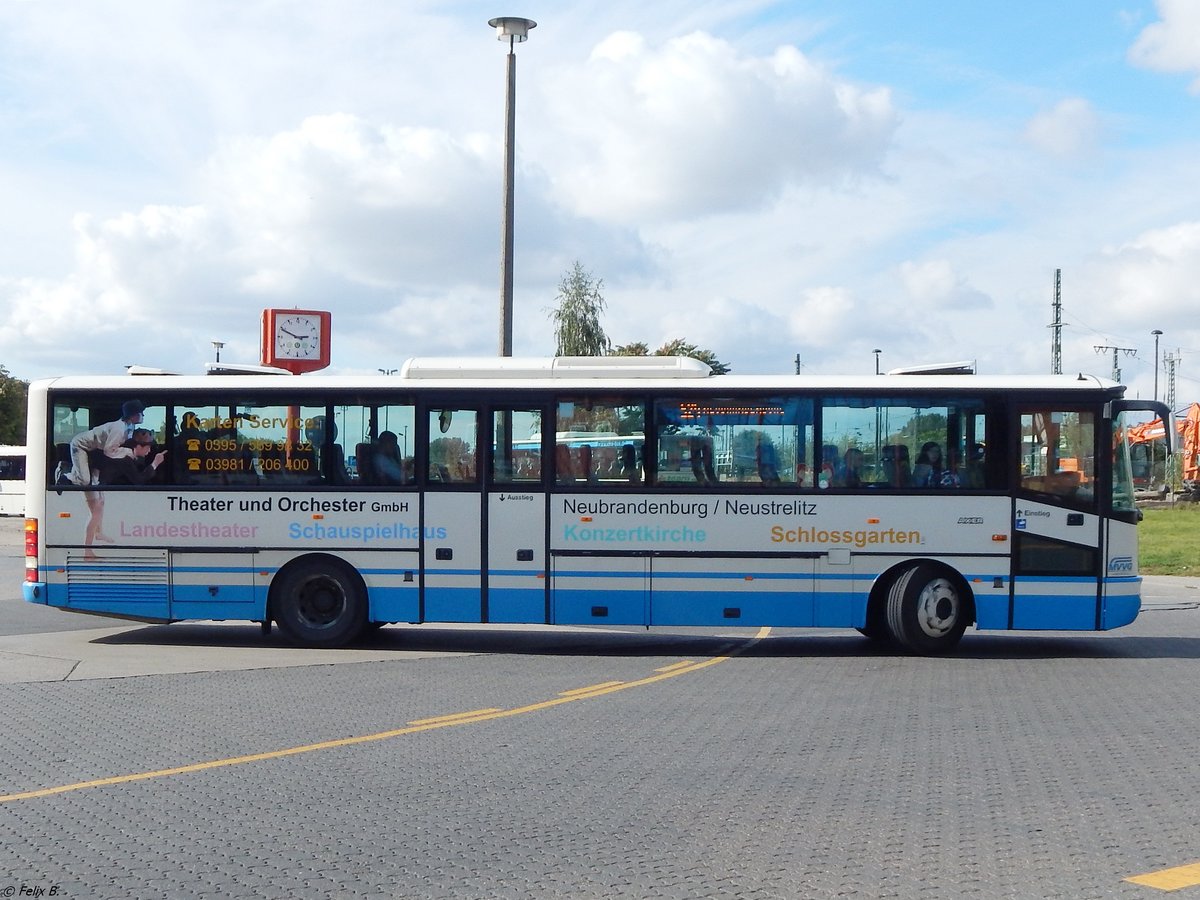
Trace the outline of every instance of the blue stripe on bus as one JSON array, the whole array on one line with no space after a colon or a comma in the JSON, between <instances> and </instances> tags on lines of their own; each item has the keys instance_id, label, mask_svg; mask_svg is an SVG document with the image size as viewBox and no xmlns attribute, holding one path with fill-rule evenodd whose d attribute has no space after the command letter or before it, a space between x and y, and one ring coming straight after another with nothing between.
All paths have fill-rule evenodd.
<instances>
[{"instance_id":1,"label":"blue stripe on bus","mask_svg":"<svg viewBox=\"0 0 1200 900\"><path fill-rule=\"evenodd\" d=\"M1121 595L1106 597L1101 622L1101 630L1107 630L1129 624L1135 620L1140 610L1140 596L1136 595Z\"/></svg>"},{"instance_id":2,"label":"blue stripe on bus","mask_svg":"<svg viewBox=\"0 0 1200 900\"><path fill-rule=\"evenodd\" d=\"M400 586L382 587L372 587L369 592L369 618L374 621L393 622L416 622L420 620L419 603L419 594L416 582L411 582Z\"/></svg>"},{"instance_id":3,"label":"blue stripe on bus","mask_svg":"<svg viewBox=\"0 0 1200 900\"><path fill-rule=\"evenodd\" d=\"M624 624L643 625L647 623L647 595L643 590L625 591L616 591L589 589L560 589L553 592L552 623L557 624Z\"/></svg>"},{"instance_id":4,"label":"blue stripe on bus","mask_svg":"<svg viewBox=\"0 0 1200 900\"><path fill-rule=\"evenodd\" d=\"M427 581L425 591L425 609L424 620L431 621L471 623L481 622L482 601L480 587L456 587L432 585ZM436 575L445 574L439 570Z\"/></svg>"},{"instance_id":5,"label":"blue stripe on bus","mask_svg":"<svg viewBox=\"0 0 1200 900\"><path fill-rule=\"evenodd\" d=\"M555 573L552 621L564 624L602 623L621 624L690 625L769 624L781 627L862 627L865 617L866 590L879 575L875 573L749 573L754 580L796 583L796 591L754 592L728 590L696 591L653 589L655 579L705 580L718 583L743 581L748 574L724 572L625 572L574 570ZM22 584L26 601L86 611L162 619L260 619L265 616L266 586L236 583L216 585L216 597L210 585L120 583ZM1077 595L1041 592L1018 594L1013 601L1013 628L1017 630L1095 630L1097 600L1093 592ZM527 587L489 586L488 621L502 623L539 623L545 621L545 586L541 583ZM480 622L481 600L479 587L430 585L426 589L425 621ZM1143 578L1123 575L1101 579L1108 590L1101 616L1101 629L1120 627L1134 621L1141 607L1137 589ZM417 582L397 586L372 586L369 593L371 619L410 622L420 620ZM975 598L977 626L981 629L1007 630L1009 610L1008 594L979 593ZM1093 586L1098 580L1087 576L1021 576L1021 586ZM188 566L175 570L179 573L243 576L272 570L255 567ZM72 571L165 572L167 567L102 566L72 565ZM427 576L480 578L477 568L427 571ZM490 577L533 578L544 573L527 570L496 570ZM568 587L590 578L613 586L595 589ZM366 574L398 576L414 570L376 568ZM970 580L990 581L998 576L986 573L963 576ZM837 584L850 587L858 583L860 589L822 590ZM40 566L42 573L58 572L59 566ZM619 589L620 578L632 589Z\"/></svg>"},{"instance_id":6,"label":"blue stripe on bus","mask_svg":"<svg viewBox=\"0 0 1200 900\"><path fill-rule=\"evenodd\" d=\"M1013 630L1095 630L1097 600L1095 594L1076 596L1056 594L1022 594L1014 597L1013 612Z\"/></svg>"},{"instance_id":7,"label":"blue stripe on bus","mask_svg":"<svg viewBox=\"0 0 1200 900\"><path fill-rule=\"evenodd\" d=\"M495 623L546 623L546 597L544 583L540 586L527 588L500 588L489 586L488 597L488 621Z\"/></svg>"}]
</instances>

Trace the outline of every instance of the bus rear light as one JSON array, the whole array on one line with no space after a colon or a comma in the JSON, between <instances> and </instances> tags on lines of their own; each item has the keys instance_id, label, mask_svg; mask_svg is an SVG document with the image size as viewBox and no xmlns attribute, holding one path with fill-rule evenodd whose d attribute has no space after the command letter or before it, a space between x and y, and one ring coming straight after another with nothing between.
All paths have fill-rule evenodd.
<instances>
[{"instance_id":1,"label":"bus rear light","mask_svg":"<svg viewBox=\"0 0 1200 900\"><path fill-rule=\"evenodd\" d=\"M38 574L38 519L25 519L24 528L24 534L25 564L26 568L25 577L25 582L36 582Z\"/></svg>"}]
</instances>

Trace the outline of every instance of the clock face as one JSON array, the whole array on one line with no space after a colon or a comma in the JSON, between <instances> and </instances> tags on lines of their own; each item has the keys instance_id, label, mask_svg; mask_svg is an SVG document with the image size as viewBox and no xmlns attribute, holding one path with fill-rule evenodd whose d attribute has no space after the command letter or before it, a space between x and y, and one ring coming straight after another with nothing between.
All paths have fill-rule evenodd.
<instances>
[{"instance_id":1,"label":"clock face","mask_svg":"<svg viewBox=\"0 0 1200 900\"><path fill-rule=\"evenodd\" d=\"M262 326L260 346L260 360L263 365L283 369L296 374L314 371L328 367L330 363L331 312L307 309L265 309L261 318Z\"/></svg>"},{"instance_id":2,"label":"clock face","mask_svg":"<svg viewBox=\"0 0 1200 900\"><path fill-rule=\"evenodd\" d=\"M274 332L275 354L277 358L309 360L319 358L321 354L321 323L319 317L310 315L292 314L276 318Z\"/></svg>"}]
</instances>

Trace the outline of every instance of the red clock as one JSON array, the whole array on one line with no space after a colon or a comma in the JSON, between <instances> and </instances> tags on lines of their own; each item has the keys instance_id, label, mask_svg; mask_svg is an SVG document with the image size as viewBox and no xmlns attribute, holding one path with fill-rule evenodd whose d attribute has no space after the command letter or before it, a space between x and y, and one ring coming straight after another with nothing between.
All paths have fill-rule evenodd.
<instances>
[{"instance_id":1,"label":"red clock","mask_svg":"<svg viewBox=\"0 0 1200 900\"><path fill-rule=\"evenodd\" d=\"M262 315L261 359L263 365L286 369L296 374L327 368L330 362L330 335L331 313L327 311L292 309L266 309Z\"/></svg>"}]
</instances>

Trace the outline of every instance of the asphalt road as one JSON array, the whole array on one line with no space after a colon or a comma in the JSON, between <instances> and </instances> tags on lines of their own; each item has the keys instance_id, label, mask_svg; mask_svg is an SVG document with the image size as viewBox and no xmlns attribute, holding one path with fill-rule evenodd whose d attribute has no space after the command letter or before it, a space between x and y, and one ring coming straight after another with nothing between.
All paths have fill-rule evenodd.
<instances>
[{"instance_id":1,"label":"asphalt road","mask_svg":"<svg viewBox=\"0 0 1200 900\"><path fill-rule=\"evenodd\" d=\"M83 897L779 897L1150 897L1162 889L1125 879L1200 863L1200 663L1200 582L1152 578L1139 621L1114 633L1081 635L968 633L954 657L927 660L875 648L852 632L784 630L678 631L388 627L368 644L342 651L293 651L249 625L139 626L39 609L19 601L20 551L0 547L0 744L0 896ZM1174 895L1200 897L1200 871Z\"/></svg>"}]
</instances>

